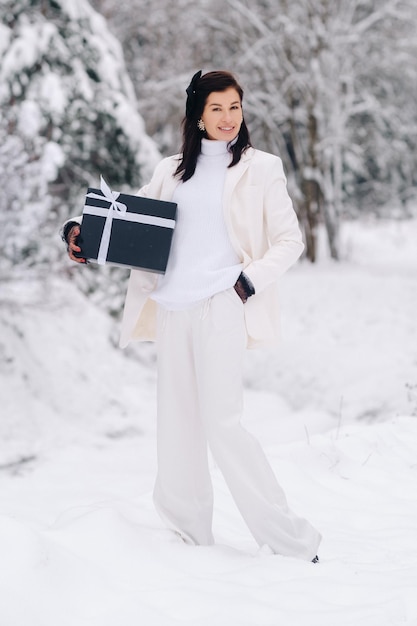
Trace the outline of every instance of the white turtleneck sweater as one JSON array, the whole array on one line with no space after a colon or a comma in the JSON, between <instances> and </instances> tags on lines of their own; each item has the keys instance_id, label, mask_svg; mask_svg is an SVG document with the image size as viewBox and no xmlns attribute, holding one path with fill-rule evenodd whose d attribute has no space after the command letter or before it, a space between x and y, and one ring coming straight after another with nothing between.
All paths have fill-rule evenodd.
<instances>
[{"instance_id":1,"label":"white turtleneck sweater","mask_svg":"<svg viewBox=\"0 0 417 626\"><path fill-rule=\"evenodd\" d=\"M170 256L165 274L159 277L158 285L151 297L168 310L179 310L189 308L194 304L234 285L242 270L242 266L231 244L224 221L222 200L226 171L232 157L227 148L227 142L203 139L201 149L194 175L187 182L178 184L172 199L178 206L176 227L174 231Z\"/></svg>"}]
</instances>

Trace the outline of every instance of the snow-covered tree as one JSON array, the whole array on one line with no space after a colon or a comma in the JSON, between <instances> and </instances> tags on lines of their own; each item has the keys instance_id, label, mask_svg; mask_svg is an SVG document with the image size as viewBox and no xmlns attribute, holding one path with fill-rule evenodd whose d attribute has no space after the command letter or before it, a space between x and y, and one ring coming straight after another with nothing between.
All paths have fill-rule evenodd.
<instances>
[{"instance_id":1,"label":"snow-covered tree","mask_svg":"<svg viewBox=\"0 0 417 626\"><path fill-rule=\"evenodd\" d=\"M30 103L20 106L17 118L5 110L0 123L0 183L1 187L0 206L0 233L2 262L1 267L1 276L3 280L9 278L12 268L23 262L31 264L36 262L36 256L32 257L37 245L36 241L40 226L49 220L51 208L51 199L48 195L48 182L57 175L57 169L62 162L62 153L56 145L51 144L47 145L47 140L38 135L40 120Z\"/></svg>"},{"instance_id":2,"label":"snow-covered tree","mask_svg":"<svg viewBox=\"0 0 417 626\"><path fill-rule=\"evenodd\" d=\"M87 187L98 184L99 174L103 174L113 188L136 189L142 181L147 179L159 157L155 145L145 133L143 121L137 110L137 103L132 84L126 71L121 46L108 29L104 18L93 9L86 0L1 0L0 49L0 186L1 273L4 279L20 267L50 262L62 256L63 250L58 238L58 227L68 215L81 213L83 195Z\"/></svg>"},{"instance_id":3,"label":"snow-covered tree","mask_svg":"<svg viewBox=\"0 0 417 626\"><path fill-rule=\"evenodd\" d=\"M364 24L373 18L374 24L367 36L372 39L366 60L366 70L358 74L357 91L363 94L362 101L350 123L352 144L360 148L360 162L356 159L349 170L349 197L353 196L359 209L369 208L378 214L402 217L410 215L416 203L417 165L417 111L415 105L417 98L417 67L415 61L417 50L415 34L417 26L417 4L411 1L397 2L387 2L385 19L380 18L384 7L375 2L375 14L364 14Z\"/></svg>"},{"instance_id":4,"label":"snow-covered tree","mask_svg":"<svg viewBox=\"0 0 417 626\"><path fill-rule=\"evenodd\" d=\"M377 215L386 209L392 215L400 203L402 215L407 215L409 199L413 196L416 182L417 124L415 106L417 85L416 48L417 4L412 0L242 0L181 0L174 4L169 0L132 0L127 7L112 0L93 0L106 14L126 50L130 72L137 78L139 104L149 129L165 153L178 149L180 120L183 113L184 87L194 70L221 68L235 71L246 89L245 108L254 144L258 147L281 155L284 160L291 190L305 233L308 258L316 259L316 233L318 224L325 221L331 253L336 259L339 253L338 235L340 218L371 208Z\"/></svg>"},{"instance_id":5,"label":"snow-covered tree","mask_svg":"<svg viewBox=\"0 0 417 626\"><path fill-rule=\"evenodd\" d=\"M347 208L366 194L358 188L360 180L368 182L367 194L375 201L374 189L380 185L387 191L388 177L395 178L396 161L392 148L393 137L405 146L404 124L406 119L401 106L414 95L417 81L414 42L410 36L417 23L416 8L411 2L400 0L349 0L300 0L296 3L285 0L265 0L255 3L244 0L227 0L235 13L233 36L229 24L225 27L231 47L235 50L234 63L238 72L250 75L251 88L248 95L248 108L254 119L255 135L270 150L284 155L292 189L305 232L308 257L314 261L316 257L316 229L319 221L325 221L331 255L336 259L339 253L338 234L340 217ZM406 62L414 80L409 84L400 71ZM397 177L396 195L402 190ZM408 116L410 126L416 119ZM380 159L382 147L386 158ZM410 170L406 162L401 167Z\"/></svg>"},{"instance_id":6,"label":"snow-covered tree","mask_svg":"<svg viewBox=\"0 0 417 626\"><path fill-rule=\"evenodd\" d=\"M132 0L127 4L122 5L114 0L92 0L92 4L105 15L111 28L122 44L129 73L134 83L141 113L145 121L147 131L157 143L160 150L165 154L175 153L181 145L181 121L185 111L185 89L196 69L204 68L211 69L224 67L224 40L223 33L219 31L219 41L215 40L217 31L211 28L210 22L216 11L212 0Z\"/></svg>"}]
</instances>

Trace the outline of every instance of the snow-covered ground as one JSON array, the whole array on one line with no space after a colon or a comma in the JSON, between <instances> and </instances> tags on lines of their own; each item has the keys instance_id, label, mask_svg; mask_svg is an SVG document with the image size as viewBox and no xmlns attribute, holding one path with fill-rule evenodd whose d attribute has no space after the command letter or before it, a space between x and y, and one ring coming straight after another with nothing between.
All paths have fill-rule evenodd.
<instances>
[{"instance_id":1,"label":"snow-covered ground","mask_svg":"<svg viewBox=\"0 0 417 626\"><path fill-rule=\"evenodd\" d=\"M215 547L189 547L163 526L152 506L152 490L155 473L155 365L152 345L142 345L127 353L117 350L108 337L114 336L114 323L96 309L62 277L31 284L1 285L0 303L0 626L177 626L387 626L417 626L417 222L345 225L343 232L344 259L339 265L326 260L314 267L302 261L281 282L284 339L280 352L272 354L253 352L247 353L245 424L260 439L293 508L308 518L324 534L318 565L269 554L255 544L238 514L216 465L211 466L215 493Z\"/></svg>"}]
</instances>

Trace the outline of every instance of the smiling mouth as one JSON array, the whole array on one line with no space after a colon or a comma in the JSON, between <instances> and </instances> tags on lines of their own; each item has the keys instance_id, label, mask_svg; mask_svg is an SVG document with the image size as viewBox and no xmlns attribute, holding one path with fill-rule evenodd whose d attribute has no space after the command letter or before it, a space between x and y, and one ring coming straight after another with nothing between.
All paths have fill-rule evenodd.
<instances>
[{"instance_id":1,"label":"smiling mouth","mask_svg":"<svg viewBox=\"0 0 417 626\"><path fill-rule=\"evenodd\" d=\"M222 131L230 131L234 130L234 127L220 127L218 128Z\"/></svg>"}]
</instances>

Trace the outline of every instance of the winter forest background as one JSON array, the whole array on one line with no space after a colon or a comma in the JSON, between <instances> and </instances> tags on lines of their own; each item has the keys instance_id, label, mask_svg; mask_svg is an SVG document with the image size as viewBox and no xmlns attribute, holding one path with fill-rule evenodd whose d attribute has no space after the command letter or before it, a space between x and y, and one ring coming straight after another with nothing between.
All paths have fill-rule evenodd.
<instances>
[{"instance_id":1,"label":"winter forest background","mask_svg":"<svg viewBox=\"0 0 417 626\"><path fill-rule=\"evenodd\" d=\"M414 213L416 201L417 86L416 41L417 7L413 0L266 0L258 1L232 0L133 0L123 3L107 0L0 0L0 187L1 280L11 280L24 269L40 276L47 266L62 267L62 250L55 234L64 219L80 212L84 190L103 174L113 188L133 191L147 180L159 156L177 152L180 145L180 125L184 109L184 89L195 69L225 68L235 72L246 89L245 110L255 147L281 155L284 161L291 193L302 225L310 261L317 261L317 229L324 224L332 258L340 258L340 229L344 221L369 215L407 221Z\"/></svg>"},{"instance_id":2,"label":"winter forest background","mask_svg":"<svg viewBox=\"0 0 417 626\"><path fill-rule=\"evenodd\" d=\"M335 626L417 626L416 461L417 437L417 161L417 1L411 0L0 0L0 626L181 626ZM309 519L323 534L319 566L275 555L257 545L245 527L214 461L210 466L215 490L214 547L189 548L165 528L151 504L155 469L155 354L153 344L139 344L122 351L116 346L128 271L70 263L58 233L65 218L80 214L87 186L97 186L101 173L113 189L134 193L149 177L161 156L178 152L186 86L196 70L228 69L236 73L245 90L244 109L254 146L281 156L306 243L306 254L280 281L284 341L278 351L248 351L245 363L245 405L243 421L261 442L293 508Z\"/></svg>"}]
</instances>

